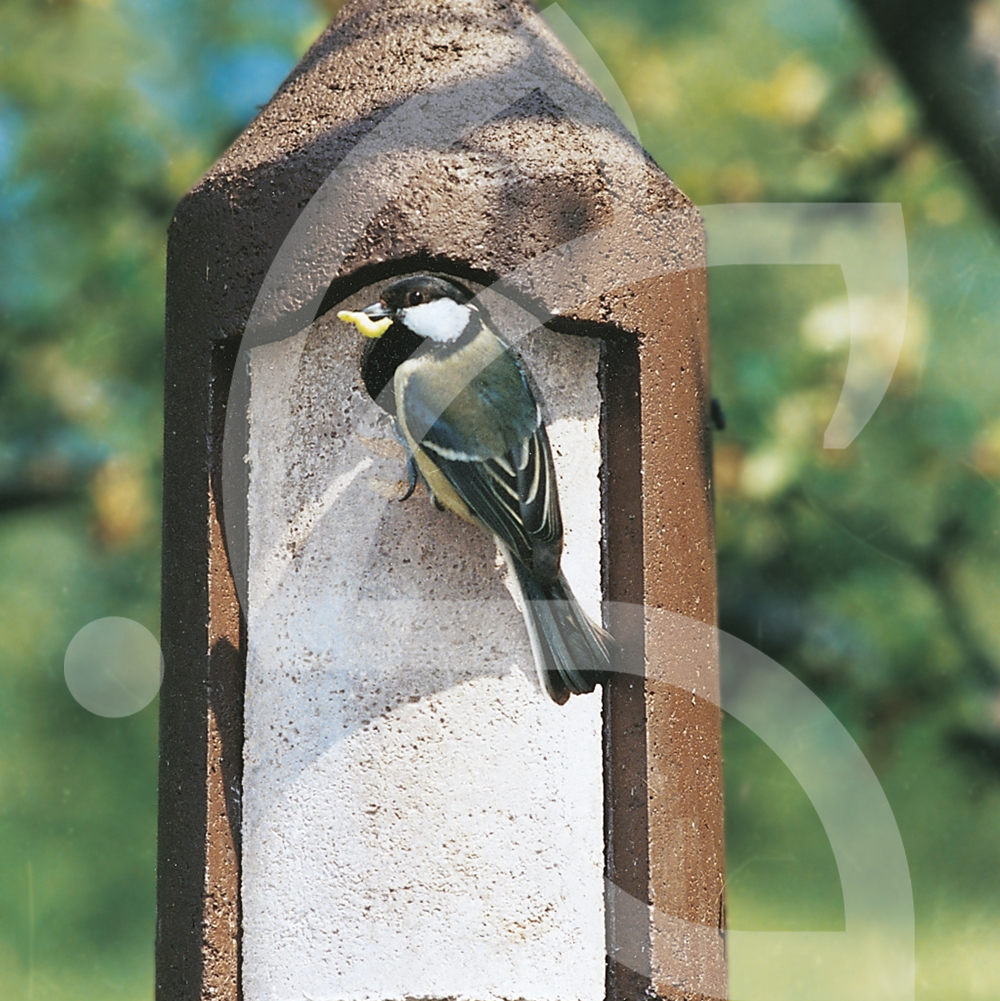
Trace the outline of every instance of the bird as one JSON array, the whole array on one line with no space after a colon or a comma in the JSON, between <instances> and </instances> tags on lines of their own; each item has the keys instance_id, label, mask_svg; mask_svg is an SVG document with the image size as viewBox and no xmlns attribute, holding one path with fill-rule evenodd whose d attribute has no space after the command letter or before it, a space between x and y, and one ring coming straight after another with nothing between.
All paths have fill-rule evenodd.
<instances>
[{"instance_id":1,"label":"bird","mask_svg":"<svg viewBox=\"0 0 1000 1001\"><path fill-rule=\"evenodd\" d=\"M540 684L555 703L563 705L571 694L589 693L608 676L618 646L612 636L584 614L562 572L563 525L551 448L542 414L521 361L494 330L490 317L461 282L423 273L395 281L381 291L379 301L360 311L338 311L338 319L354 325L369 342L362 354L361 375L368 395L394 417L408 454L409 486L401 500L408 499L421 479L437 508L450 511L493 535L519 589L523 615Z\"/></svg>"}]
</instances>

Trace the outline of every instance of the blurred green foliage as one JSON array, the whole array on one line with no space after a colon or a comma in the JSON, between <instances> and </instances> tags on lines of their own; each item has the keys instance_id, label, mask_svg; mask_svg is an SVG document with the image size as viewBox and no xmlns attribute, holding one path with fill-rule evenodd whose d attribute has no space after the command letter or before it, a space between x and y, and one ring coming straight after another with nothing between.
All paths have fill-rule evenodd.
<instances>
[{"instance_id":1,"label":"blurred green foliage","mask_svg":"<svg viewBox=\"0 0 1000 1001\"><path fill-rule=\"evenodd\" d=\"M918 998L978 999L999 996L996 873L1000 864L1000 748L998 534L1000 426L996 228L951 156L922 131L920 115L870 42L852 6L840 0L622 0L569 0L563 5L604 59L632 107L646 147L698 204L732 201L889 201L902 203L909 241L911 298L903 355L886 399L856 442L843 452L822 449L822 436L843 382L846 357L843 278L834 267L716 268L710 276L714 382L730 425L715 437L721 624L800 676L839 716L874 763L900 825L913 876L918 926ZM157 708L120 720L93 718L71 699L62 680L62 655L74 632L96 617L123 614L157 631L163 251L171 207L263 103L324 23L329 12L304 0L8 0L0 9L0 854L0 997L16 999L151 997ZM843 911L833 858L815 812L780 761L748 731L726 723L729 914L734 928L842 928Z\"/></svg>"}]
</instances>

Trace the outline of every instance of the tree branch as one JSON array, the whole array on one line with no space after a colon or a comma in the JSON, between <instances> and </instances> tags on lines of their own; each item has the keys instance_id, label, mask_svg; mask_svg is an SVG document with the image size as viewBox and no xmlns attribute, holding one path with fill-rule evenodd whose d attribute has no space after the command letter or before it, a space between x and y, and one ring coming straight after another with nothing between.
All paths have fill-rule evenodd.
<instances>
[{"instance_id":1,"label":"tree branch","mask_svg":"<svg viewBox=\"0 0 1000 1001\"><path fill-rule=\"evenodd\" d=\"M890 59L894 62L921 107L928 127L949 145L962 160L992 214L1000 222L1000 8L988 0L855 0Z\"/></svg>"}]
</instances>

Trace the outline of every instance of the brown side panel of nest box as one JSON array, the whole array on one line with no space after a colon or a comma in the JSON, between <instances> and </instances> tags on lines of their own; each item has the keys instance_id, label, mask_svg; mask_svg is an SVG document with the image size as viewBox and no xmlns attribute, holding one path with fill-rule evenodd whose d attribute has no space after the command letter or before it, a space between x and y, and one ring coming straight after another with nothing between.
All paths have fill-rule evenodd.
<instances>
[{"instance_id":1,"label":"brown side panel of nest box","mask_svg":"<svg viewBox=\"0 0 1000 1001\"><path fill-rule=\"evenodd\" d=\"M623 670L612 678L605 690L606 874L610 885L608 999L618 1001L653 995L676 1001L726 996L725 954L722 935L724 877L721 744L717 652L712 629L716 620L716 582L710 468L708 347L705 270L693 268L637 283L615 292L606 318L641 335L607 340L602 370L605 497L604 581L610 608L610 627L623 646ZM700 226L691 218L690 239L700 244ZM643 921L643 905L652 905L651 921Z\"/></svg>"},{"instance_id":2,"label":"brown side panel of nest box","mask_svg":"<svg viewBox=\"0 0 1000 1001\"><path fill-rule=\"evenodd\" d=\"M654 910L651 944L652 987L660 997L691 999L726 996L723 926L724 858L722 792L721 717L718 705L718 660L714 633L700 624L715 625L717 615L713 516L711 487L705 270L694 270L646 282L638 290L636 308L649 316L639 348L642 413L644 578L646 607L646 666L647 750L650 893Z\"/></svg>"}]
</instances>

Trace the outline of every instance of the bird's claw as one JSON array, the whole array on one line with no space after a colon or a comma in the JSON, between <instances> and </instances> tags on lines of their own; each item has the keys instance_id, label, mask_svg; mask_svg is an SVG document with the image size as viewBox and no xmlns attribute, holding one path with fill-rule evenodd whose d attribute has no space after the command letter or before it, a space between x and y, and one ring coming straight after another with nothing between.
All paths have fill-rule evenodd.
<instances>
[{"instance_id":1,"label":"bird's claw","mask_svg":"<svg viewBox=\"0 0 1000 1001\"><path fill-rule=\"evenodd\" d=\"M417 483L417 467L414 459L411 455L407 461L407 465L408 487L404 495L399 498L400 503L407 500L414 494Z\"/></svg>"}]
</instances>

